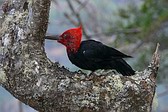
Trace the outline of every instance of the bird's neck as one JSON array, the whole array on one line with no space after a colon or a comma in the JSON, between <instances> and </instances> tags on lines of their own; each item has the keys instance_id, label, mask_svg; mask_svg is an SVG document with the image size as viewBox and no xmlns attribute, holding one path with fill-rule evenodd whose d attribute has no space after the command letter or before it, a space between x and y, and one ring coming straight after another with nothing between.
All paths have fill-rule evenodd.
<instances>
[{"instance_id":1,"label":"bird's neck","mask_svg":"<svg viewBox=\"0 0 168 112\"><path fill-rule=\"evenodd\" d=\"M66 46L66 49L69 54L70 53L75 53L79 50L80 46L80 44L72 44L74 45Z\"/></svg>"}]
</instances>

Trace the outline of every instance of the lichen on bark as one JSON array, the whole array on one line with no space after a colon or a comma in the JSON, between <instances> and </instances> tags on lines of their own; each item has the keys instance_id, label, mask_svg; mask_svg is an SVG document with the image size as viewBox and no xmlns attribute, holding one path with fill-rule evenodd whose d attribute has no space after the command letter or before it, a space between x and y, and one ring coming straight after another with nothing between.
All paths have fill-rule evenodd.
<instances>
[{"instance_id":1,"label":"lichen on bark","mask_svg":"<svg viewBox=\"0 0 168 112\"><path fill-rule=\"evenodd\" d=\"M155 89L156 78L159 62L155 60L159 60L158 52L156 52L152 62L148 68L141 72L137 72L136 75L127 77L121 76L120 74L114 75L113 71L103 74L104 73L98 75L94 74L88 76L84 73L72 72L62 67L59 67L59 64L51 62L47 57L44 50L44 37L47 29L50 0L16 0L11 0L9 3L10 8L6 14L1 30L2 46L4 58L2 62L2 72L0 72L0 82L3 82L2 86L7 89L10 93L21 101L39 111L44 112L109 112L111 111L116 112L120 111L123 112L134 111L143 112L147 112L151 111L152 100L153 100Z\"/></svg>"},{"instance_id":2,"label":"lichen on bark","mask_svg":"<svg viewBox=\"0 0 168 112\"><path fill-rule=\"evenodd\" d=\"M1 67L0 72L0 84L2 84L6 82L6 76L5 72Z\"/></svg>"}]
</instances>

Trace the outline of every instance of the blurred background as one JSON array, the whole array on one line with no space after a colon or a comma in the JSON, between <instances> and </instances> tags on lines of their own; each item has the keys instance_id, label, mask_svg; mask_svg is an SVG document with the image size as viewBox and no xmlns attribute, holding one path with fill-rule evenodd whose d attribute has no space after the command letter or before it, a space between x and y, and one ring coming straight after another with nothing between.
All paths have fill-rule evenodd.
<instances>
[{"instance_id":1,"label":"blurred background","mask_svg":"<svg viewBox=\"0 0 168 112\"><path fill-rule=\"evenodd\" d=\"M133 59L127 60L130 64L136 71L140 71L145 69L148 65L151 60L151 57L156 47L156 43L160 43L160 47L161 61L158 75L157 84L157 94L154 103L153 108L153 112L168 112L168 74L168 35L168 0L52 0L51 8L50 13L49 24L47 34L60 34L66 30L70 28L78 26L81 24L83 25L83 40L88 39L93 39L98 40L108 45L116 48L120 50L125 53L134 57ZM71 64L68 59L66 54L65 47L52 40L46 40L45 45L46 52L48 57L54 62L58 61L61 65L66 67L72 71L78 70L78 68ZM30 107L23 104L13 97L11 94L1 87L0 88L0 112L37 112ZM4 0L0 0L1 5Z\"/></svg>"}]
</instances>

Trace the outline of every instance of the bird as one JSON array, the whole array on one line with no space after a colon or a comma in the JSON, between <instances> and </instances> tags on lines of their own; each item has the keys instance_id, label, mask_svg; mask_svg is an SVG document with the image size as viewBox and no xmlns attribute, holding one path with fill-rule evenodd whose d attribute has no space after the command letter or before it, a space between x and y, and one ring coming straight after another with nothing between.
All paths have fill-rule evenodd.
<instances>
[{"instance_id":1,"label":"bird","mask_svg":"<svg viewBox=\"0 0 168 112\"><path fill-rule=\"evenodd\" d=\"M92 39L82 41L82 26L80 26L78 27L69 29L62 33L58 38L57 42L63 44L66 48L67 53L68 57L72 64L73 64L82 69L89 70L93 72L99 69L109 70L110 69L115 69L116 71L124 76L130 76L135 74L135 72L132 68L123 58L132 58L132 56L127 55L119 51L100 42Z\"/></svg>"}]
</instances>

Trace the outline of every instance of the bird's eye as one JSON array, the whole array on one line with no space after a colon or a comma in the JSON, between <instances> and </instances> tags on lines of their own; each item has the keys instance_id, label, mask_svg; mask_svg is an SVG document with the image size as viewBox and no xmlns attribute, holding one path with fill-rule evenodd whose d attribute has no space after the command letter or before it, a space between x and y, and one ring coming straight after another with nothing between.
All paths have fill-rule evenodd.
<instances>
[{"instance_id":1,"label":"bird's eye","mask_svg":"<svg viewBox=\"0 0 168 112\"><path fill-rule=\"evenodd\" d=\"M68 35L64 34L63 38L67 38L67 36Z\"/></svg>"}]
</instances>

